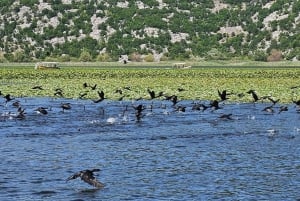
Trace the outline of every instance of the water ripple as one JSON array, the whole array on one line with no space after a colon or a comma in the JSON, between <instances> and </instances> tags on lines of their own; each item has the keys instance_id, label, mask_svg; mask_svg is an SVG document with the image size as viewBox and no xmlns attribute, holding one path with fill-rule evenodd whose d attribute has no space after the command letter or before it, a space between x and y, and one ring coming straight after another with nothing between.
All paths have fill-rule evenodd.
<instances>
[{"instance_id":1,"label":"water ripple","mask_svg":"<svg viewBox=\"0 0 300 201\"><path fill-rule=\"evenodd\" d=\"M181 101L180 104L186 106L186 112L177 112L168 101L160 101L118 102L105 100L98 105L88 100L37 98L24 98L19 100L26 113L24 119L16 118L17 109L10 104L0 108L0 137L1 164L0 200L63 200L67 198L71 200L296 200L300 198L299 190L300 184L299 170L300 158L299 114L293 105L288 105L289 110L281 113L267 114L261 110L269 104L224 104L222 110L192 111L192 101ZM65 179L78 170L100 167L101 171L96 177L106 185L99 191L79 180L66 183ZM136 121L134 105L142 104L146 106L141 121ZM35 110L39 107L49 107L47 115L38 114ZM59 105L69 102L72 108L63 112ZM232 113L232 119L218 118L222 115Z\"/></svg>"}]
</instances>

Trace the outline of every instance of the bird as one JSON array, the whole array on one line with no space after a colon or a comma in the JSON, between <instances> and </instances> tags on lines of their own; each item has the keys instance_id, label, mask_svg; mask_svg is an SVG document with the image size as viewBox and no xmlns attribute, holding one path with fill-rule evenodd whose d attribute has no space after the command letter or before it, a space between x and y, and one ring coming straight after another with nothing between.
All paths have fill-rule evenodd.
<instances>
[{"instance_id":1,"label":"bird","mask_svg":"<svg viewBox=\"0 0 300 201\"><path fill-rule=\"evenodd\" d=\"M218 118L222 119L233 120L232 116L231 118L232 114L231 113L229 114L224 114L219 116Z\"/></svg>"},{"instance_id":2,"label":"bird","mask_svg":"<svg viewBox=\"0 0 300 201\"><path fill-rule=\"evenodd\" d=\"M186 107L184 106L177 106L175 109L175 111L180 112L185 112L186 111Z\"/></svg>"},{"instance_id":3,"label":"bird","mask_svg":"<svg viewBox=\"0 0 300 201\"><path fill-rule=\"evenodd\" d=\"M63 93L62 89L58 88L56 89L55 90L54 96L58 96L63 97Z\"/></svg>"},{"instance_id":4,"label":"bird","mask_svg":"<svg viewBox=\"0 0 300 201\"><path fill-rule=\"evenodd\" d=\"M273 105L265 107L262 111L264 111L270 113L274 113Z\"/></svg>"},{"instance_id":5,"label":"bird","mask_svg":"<svg viewBox=\"0 0 300 201\"><path fill-rule=\"evenodd\" d=\"M105 99L107 99L103 96L105 95L103 91L97 91L99 98L100 99L94 100L93 101L94 103L98 103L104 100Z\"/></svg>"},{"instance_id":6,"label":"bird","mask_svg":"<svg viewBox=\"0 0 300 201\"><path fill-rule=\"evenodd\" d=\"M143 116L142 113L142 111L146 108L141 104L137 106L133 106L133 107L136 111L135 115L138 122L140 121Z\"/></svg>"},{"instance_id":7,"label":"bird","mask_svg":"<svg viewBox=\"0 0 300 201\"><path fill-rule=\"evenodd\" d=\"M81 93L79 93L79 99L83 99L86 95L87 97L87 93L85 92Z\"/></svg>"},{"instance_id":8,"label":"bird","mask_svg":"<svg viewBox=\"0 0 300 201\"><path fill-rule=\"evenodd\" d=\"M25 113L26 115L25 110L26 109L22 109L20 106L18 109L18 115L15 117L18 119L24 119L25 117Z\"/></svg>"},{"instance_id":9,"label":"bird","mask_svg":"<svg viewBox=\"0 0 300 201\"><path fill-rule=\"evenodd\" d=\"M273 104L274 105L280 101L280 99L275 100L271 97L266 98L271 101Z\"/></svg>"},{"instance_id":10,"label":"bird","mask_svg":"<svg viewBox=\"0 0 300 201\"><path fill-rule=\"evenodd\" d=\"M83 82L83 88L86 88L90 86L85 82L84 84Z\"/></svg>"},{"instance_id":11,"label":"bird","mask_svg":"<svg viewBox=\"0 0 300 201\"><path fill-rule=\"evenodd\" d=\"M62 102L61 107L63 110L64 113L64 110L70 110L71 108L71 107L70 103L63 103Z\"/></svg>"},{"instance_id":12,"label":"bird","mask_svg":"<svg viewBox=\"0 0 300 201\"><path fill-rule=\"evenodd\" d=\"M295 106L300 106L300 100L294 101L296 100L292 100L293 103L297 105Z\"/></svg>"},{"instance_id":13,"label":"bird","mask_svg":"<svg viewBox=\"0 0 300 201\"><path fill-rule=\"evenodd\" d=\"M152 99L156 98L155 93L153 90L147 89L148 92L150 96L150 99Z\"/></svg>"},{"instance_id":14,"label":"bird","mask_svg":"<svg viewBox=\"0 0 300 201\"><path fill-rule=\"evenodd\" d=\"M226 90L223 90L221 93L218 89L218 94L222 102L223 101L224 101L228 99L228 97L227 96L231 94L228 94Z\"/></svg>"},{"instance_id":15,"label":"bird","mask_svg":"<svg viewBox=\"0 0 300 201\"><path fill-rule=\"evenodd\" d=\"M75 179L79 177L85 182L99 189L104 187L104 184L100 182L95 178L94 173L94 172L98 172L101 170L99 169L94 169L90 170L86 169L88 170L83 170L76 173L67 178L66 182L67 181L69 181Z\"/></svg>"},{"instance_id":16,"label":"bird","mask_svg":"<svg viewBox=\"0 0 300 201\"><path fill-rule=\"evenodd\" d=\"M278 114L279 114L284 111L288 111L288 107L286 106L280 106Z\"/></svg>"},{"instance_id":17,"label":"bird","mask_svg":"<svg viewBox=\"0 0 300 201\"><path fill-rule=\"evenodd\" d=\"M180 87L176 89L179 91L177 92L181 92L185 91L185 89Z\"/></svg>"},{"instance_id":18,"label":"bird","mask_svg":"<svg viewBox=\"0 0 300 201\"><path fill-rule=\"evenodd\" d=\"M47 108L43 107L39 107L36 109L35 110L37 113L45 115L48 114Z\"/></svg>"},{"instance_id":19,"label":"bird","mask_svg":"<svg viewBox=\"0 0 300 201\"><path fill-rule=\"evenodd\" d=\"M94 86L90 86L91 89L94 90L96 89L97 85L96 83Z\"/></svg>"},{"instance_id":20,"label":"bird","mask_svg":"<svg viewBox=\"0 0 300 201\"><path fill-rule=\"evenodd\" d=\"M178 102L178 97L176 95L172 95L170 96L165 96L165 100L170 100L173 104L174 107L179 101Z\"/></svg>"},{"instance_id":21,"label":"bird","mask_svg":"<svg viewBox=\"0 0 300 201\"><path fill-rule=\"evenodd\" d=\"M204 111L209 107L201 103L197 103L192 106L192 110L195 110Z\"/></svg>"},{"instance_id":22,"label":"bird","mask_svg":"<svg viewBox=\"0 0 300 201\"><path fill-rule=\"evenodd\" d=\"M259 99L257 94L254 90L250 89L252 90L247 91L247 93L252 95L254 102L257 102Z\"/></svg>"},{"instance_id":23,"label":"bird","mask_svg":"<svg viewBox=\"0 0 300 201\"><path fill-rule=\"evenodd\" d=\"M210 106L213 110L217 110L222 108L219 106L219 102L216 100L214 100L210 102Z\"/></svg>"},{"instance_id":24,"label":"bird","mask_svg":"<svg viewBox=\"0 0 300 201\"><path fill-rule=\"evenodd\" d=\"M157 96L155 95L155 91L148 89L147 88L148 94L149 92L150 98L151 100L157 98L162 97L163 96L163 92L159 92Z\"/></svg>"},{"instance_id":25,"label":"bird","mask_svg":"<svg viewBox=\"0 0 300 201\"><path fill-rule=\"evenodd\" d=\"M42 86L38 85L39 86L35 86L30 89L40 90L43 90Z\"/></svg>"},{"instance_id":26,"label":"bird","mask_svg":"<svg viewBox=\"0 0 300 201\"><path fill-rule=\"evenodd\" d=\"M124 92L120 89L117 89L116 88L115 93L119 93L121 96L123 93Z\"/></svg>"},{"instance_id":27,"label":"bird","mask_svg":"<svg viewBox=\"0 0 300 201\"><path fill-rule=\"evenodd\" d=\"M18 101L13 102L12 105L13 106L19 108L21 106L20 101L16 100Z\"/></svg>"},{"instance_id":28,"label":"bird","mask_svg":"<svg viewBox=\"0 0 300 201\"><path fill-rule=\"evenodd\" d=\"M12 98L10 94L8 94L3 97L6 99L6 103L12 100L14 100L14 98Z\"/></svg>"}]
</instances>

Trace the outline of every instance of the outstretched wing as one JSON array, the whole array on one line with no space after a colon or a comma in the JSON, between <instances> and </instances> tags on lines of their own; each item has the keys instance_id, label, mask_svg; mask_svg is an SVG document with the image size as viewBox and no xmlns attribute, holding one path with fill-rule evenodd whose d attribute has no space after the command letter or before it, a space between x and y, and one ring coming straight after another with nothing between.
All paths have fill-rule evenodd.
<instances>
[{"instance_id":1,"label":"outstretched wing","mask_svg":"<svg viewBox=\"0 0 300 201\"><path fill-rule=\"evenodd\" d=\"M91 185L97 188L101 188L104 187L104 184L96 180L97 179L93 177L89 177L85 175L83 177L82 175L82 180Z\"/></svg>"},{"instance_id":2,"label":"outstretched wing","mask_svg":"<svg viewBox=\"0 0 300 201\"><path fill-rule=\"evenodd\" d=\"M74 179L75 179L81 176L81 172L78 172L76 173L71 176L67 178L67 181Z\"/></svg>"}]
</instances>

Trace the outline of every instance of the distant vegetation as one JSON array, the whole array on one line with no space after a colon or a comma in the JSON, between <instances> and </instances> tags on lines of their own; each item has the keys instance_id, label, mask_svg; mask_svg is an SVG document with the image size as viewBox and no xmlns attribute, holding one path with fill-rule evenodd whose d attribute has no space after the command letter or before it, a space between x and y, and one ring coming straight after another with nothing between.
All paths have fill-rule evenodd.
<instances>
[{"instance_id":1,"label":"distant vegetation","mask_svg":"<svg viewBox=\"0 0 300 201\"><path fill-rule=\"evenodd\" d=\"M19 0L15 1L1 0L0 5L0 62L25 62L39 60L77 61L117 61L120 55L126 55L131 59L138 61L177 60L199 59L228 60L233 58L260 61L300 60L300 0L253 1L239 0L204 0L200 1L174 0L160 0L122 1L110 0L96 1L84 0L80 1L74 0Z\"/></svg>"},{"instance_id":2,"label":"distant vegetation","mask_svg":"<svg viewBox=\"0 0 300 201\"><path fill-rule=\"evenodd\" d=\"M253 101L253 97L246 92L251 89L255 90L260 97L267 96L271 96L275 99L279 99L283 103L290 103L294 100L299 100L300 96L299 84L300 68L220 68L207 68L177 69L155 68L93 68L89 67L81 68L76 68L70 67L57 70L35 70L31 68L14 67L16 68L0 68L0 73L1 91L3 95L10 94L14 97L36 97L40 96L45 97L61 97L54 94L58 87L61 91L64 98L79 98L80 94L86 94L83 98L90 99L94 99L99 98L97 91L104 91L105 97L109 100L117 100L123 97L123 100L150 99L147 89L154 90L157 94L160 92L167 96L176 95L181 100L213 100L219 98L217 90L227 90L231 95L228 101L237 102L249 102ZM82 85L86 83L90 86L97 86L95 90L88 90ZM44 90L34 89L35 86L39 86ZM274 79L276 76L276 85L274 85ZM123 90L121 94L116 91ZM164 99L163 96L158 99Z\"/></svg>"}]
</instances>

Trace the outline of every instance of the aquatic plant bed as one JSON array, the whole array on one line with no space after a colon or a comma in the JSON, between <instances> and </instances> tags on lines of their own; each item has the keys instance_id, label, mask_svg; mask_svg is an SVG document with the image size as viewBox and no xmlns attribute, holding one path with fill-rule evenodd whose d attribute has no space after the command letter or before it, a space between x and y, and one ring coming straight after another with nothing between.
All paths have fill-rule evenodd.
<instances>
[{"instance_id":1,"label":"aquatic plant bed","mask_svg":"<svg viewBox=\"0 0 300 201\"><path fill-rule=\"evenodd\" d=\"M62 96L66 98L98 99L98 91L104 91L106 99L115 100L122 98L125 100L144 99L149 99L148 89L156 92L157 95L161 91L165 95L177 95L179 100L211 100L219 98L217 90L221 91L226 90L230 95L228 101L237 102L250 102L253 100L250 94L246 93L251 89L255 90L259 97L270 96L274 99L280 99L280 102L288 103L295 99L300 98L300 68L290 67L271 68L265 67L254 68L256 67L212 68L173 69L165 68L115 68L111 67L107 68L79 67L74 68L69 67L58 70L36 70L26 67L0 67L0 76L1 90L2 94L9 94L16 97L49 97ZM62 93L56 94L58 87ZM86 83L86 88L82 85ZM165 98L161 96L159 99ZM93 86L94 90L90 87Z\"/></svg>"}]
</instances>

